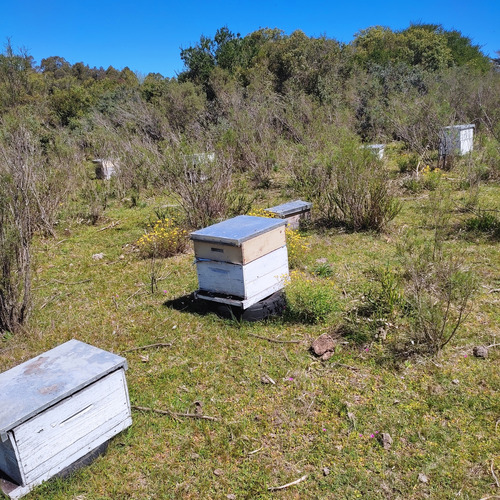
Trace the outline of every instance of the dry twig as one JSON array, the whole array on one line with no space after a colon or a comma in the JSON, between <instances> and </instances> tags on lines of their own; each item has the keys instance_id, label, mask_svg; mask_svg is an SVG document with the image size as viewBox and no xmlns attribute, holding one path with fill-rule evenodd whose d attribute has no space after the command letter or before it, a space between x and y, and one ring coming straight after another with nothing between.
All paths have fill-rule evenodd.
<instances>
[{"instance_id":1,"label":"dry twig","mask_svg":"<svg viewBox=\"0 0 500 500\"><path fill-rule=\"evenodd\" d=\"M494 470L494 460L492 460L490 469L493 477L497 486L497 488L500 488L500 484L497 477L496 476Z\"/></svg>"},{"instance_id":2,"label":"dry twig","mask_svg":"<svg viewBox=\"0 0 500 500\"><path fill-rule=\"evenodd\" d=\"M268 491L276 491L284 489L296 484L297 484L307 479L307 477L309 476L305 475L304 476L292 482L281 486L275 487L268 487Z\"/></svg>"},{"instance_id":3,"label":"dry twig","mask_svg":"<svg viewBox=\"0 0 500 500\"><path fill-rule=\"evenodd\" d=\"M112 228L121 223L121 220L118 220L103 228L98 229L96 232L99 232Z\"/></svg>"},{"instance_id":4,"label":"dry twig","mask_svg":"<svg viewBox=\"0 0 500 500\"><path fill-rule=\"evenodd\" d=\"M182 413L173 412L170 410L164 410L156 409L148 407L135 406L131 406L132 409L140 411L151 412L170 416L174 418L181 417L207 420L214 421L218 421L219 419L215 417L200 414Z\"/></svg>"},{"instance_id":5,"label":"dry twig","mask_svg":"<svg viewBox=\"0 0 500 500\"><path fill-rule=\"evenodd\" d=\"M248 335L257 338L268 341L268 342L281 343L289 343L296 344L300 343L300 340L282 340L270 338L247 332Z\"/></svg>"},{"instance_id":6,"label":"dry twig","mask_svg":"<svg viewBox=\"0 0 500 500\"><path fill-rule=\"evenodd\" d=\"M129 352L151 348L158 347L170 347L174 344L170 343L156 343L154 344L146 345L133 348L123 351L124 353Z\"/></svg>"}]
</instances>

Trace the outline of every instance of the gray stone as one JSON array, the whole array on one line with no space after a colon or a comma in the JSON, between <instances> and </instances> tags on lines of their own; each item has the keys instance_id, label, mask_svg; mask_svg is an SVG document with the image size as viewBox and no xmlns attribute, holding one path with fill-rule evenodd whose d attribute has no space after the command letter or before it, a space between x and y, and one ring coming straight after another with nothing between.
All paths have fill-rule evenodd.
<instances>
[{"instance_id":1,"label":"gray stone","mask_svg":"<svg viewBox=\"0 0 500 500\"><path fill-rule=\"evenodd\" d=\"M475 346L473 349L473 353L475 357L481 358L484 359L488 357L488 348L484 346Z\"/></svg>"}]
</instances>

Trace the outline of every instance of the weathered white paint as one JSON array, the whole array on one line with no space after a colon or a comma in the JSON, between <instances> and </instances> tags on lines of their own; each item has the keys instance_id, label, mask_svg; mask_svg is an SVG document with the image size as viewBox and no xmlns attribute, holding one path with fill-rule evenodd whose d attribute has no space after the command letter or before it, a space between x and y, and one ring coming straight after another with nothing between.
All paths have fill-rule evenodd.
<instances>
[{"instance_id":1,"label":"weathered white paint","mask_svg":"<svg viewBox=\"0 0 500 500\"><path fill-rule=\"evenodd\" d=\"M125 359L81 342L72 340L0 375L0 396L5 404L0 410L0 469L16 483L0 481L0 488L12 499L19 498L44 481L51 478L106 442L112 437L132 424L131 413L125 374L126 363Z\"/></svg>"},{"instance_id":2,"label":"weathered white paint","mask_svg":"<svg viewBox=\"0 0 500 500\"><path fill-rule=\"evenodd\" d=\"M465 125L460 125L445 127L441 130L439 152L441 156L454 155L463 155L473 150L473 134L475 126L474 124L469 124Z\"/></svg>"},{"instance_id":3,"label":"weathered white paint","mask_svg":"<svg viewBox=\"0 0 500 500\"><path fill-rule=\"evenodd\" d=\"M378 159L382 160L384 157L385 148L385 144L371 144L373 145L369 145L365 146L366 148L371 150L372 151L374 155L376 155Z\"/></svg>"},{"instance_id":4,"label":"weathered white paint","mask_svg":"<svg viewBox=\"0 0 500 500\"><path fill-rule=\"evenodd\" d=\"M251 298L265 290L278 284L284 287L284 282L288 275L288 263L287 248L284 246L247 264L243 265L207 260L197 260L197 267L199 286L200 290L216 293L221 293L245 299Z\"/></svg>"},{"instance_id":5,"label":"weathered white paint","mask_svg":"<svg viewBox=\"0 0 500 500\"><path fill-rule=\"evenodd\" d=\"M254 296L244 299L239 300L235 298L231 298L223 296L215 296L199 290L195 292L195 297L201 299L225 304L233 306L241 307L242 309L246 309L255 304L261 300L268 297L283 288L283 282L278 282L268 288L262 290Z\"/></svg>"}]
</instances>

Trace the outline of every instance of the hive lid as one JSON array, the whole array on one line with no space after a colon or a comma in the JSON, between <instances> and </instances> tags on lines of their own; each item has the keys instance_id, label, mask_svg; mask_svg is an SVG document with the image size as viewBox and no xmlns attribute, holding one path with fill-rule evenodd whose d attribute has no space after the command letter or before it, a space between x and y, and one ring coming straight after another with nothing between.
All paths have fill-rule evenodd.
<instances>
[{"instance_id":1,"label":"hive lid","mask_svg":"<svg viewBox=\"0 0 500 500\"><path fill-rule=\"evenodd\" d=\"M443 127L443 130L464 130L472 128L475 128L475 124L466 124L462 125L458 125Z\"/></svg>"},{"instance_id":2,"label":"hive lid","mask_svg":"<svg viewBox=\"0 0 500 500\"><path fill-rule=\"evenodd\" d=\"M120 368L127 368L126 359L106 351L73 339L57 347L0 374L0 437L3 442L7 439L6 433L21 423L38 414L44 410L108 374Z\"/></svg>"},{"instance_id":3,"label":"hive lid","mask_svg":"<svg viewBox=\"0 0 500 500\"><path fill-rule=\"evenodd\" d=\"M194 232L190 234L190 238L195 241L206 241L225 244L233 246L240 246L244 242L286 224L285 220L263 217L241 215Z\"/></svg>"},{"instance_id":4,"label":"hive lid","mask_svg":"<svg viewBox=\"0 0 500 500\"><path fill-rule=\"evenodd\" d=\"M312 206L312 203L299 200L295 200L283 204L266 209L266 211L273 213L281 217L285 217L290 214L304 212L310 210Z\"/></svg>"}]
</instances>

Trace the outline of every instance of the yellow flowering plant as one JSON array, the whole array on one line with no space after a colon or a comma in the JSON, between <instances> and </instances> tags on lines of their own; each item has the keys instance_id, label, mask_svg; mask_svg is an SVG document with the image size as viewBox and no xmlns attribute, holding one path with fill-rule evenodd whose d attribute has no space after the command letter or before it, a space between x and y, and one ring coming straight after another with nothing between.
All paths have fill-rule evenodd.
<instances>
[{"instance_id":1,"label":"yellow flowering plant","mask_svg":"<svg viewBox=\"0 0 500 500\"><path fill-rule=\"evenodd\" d=\"M145 258L152 257L169 257L185 251L188 244L188 231L178 227L173 219L167 218L163 218L150 225L147 231L136 243L138 249L141 256Z\"/></svg>"}]
</instances>

